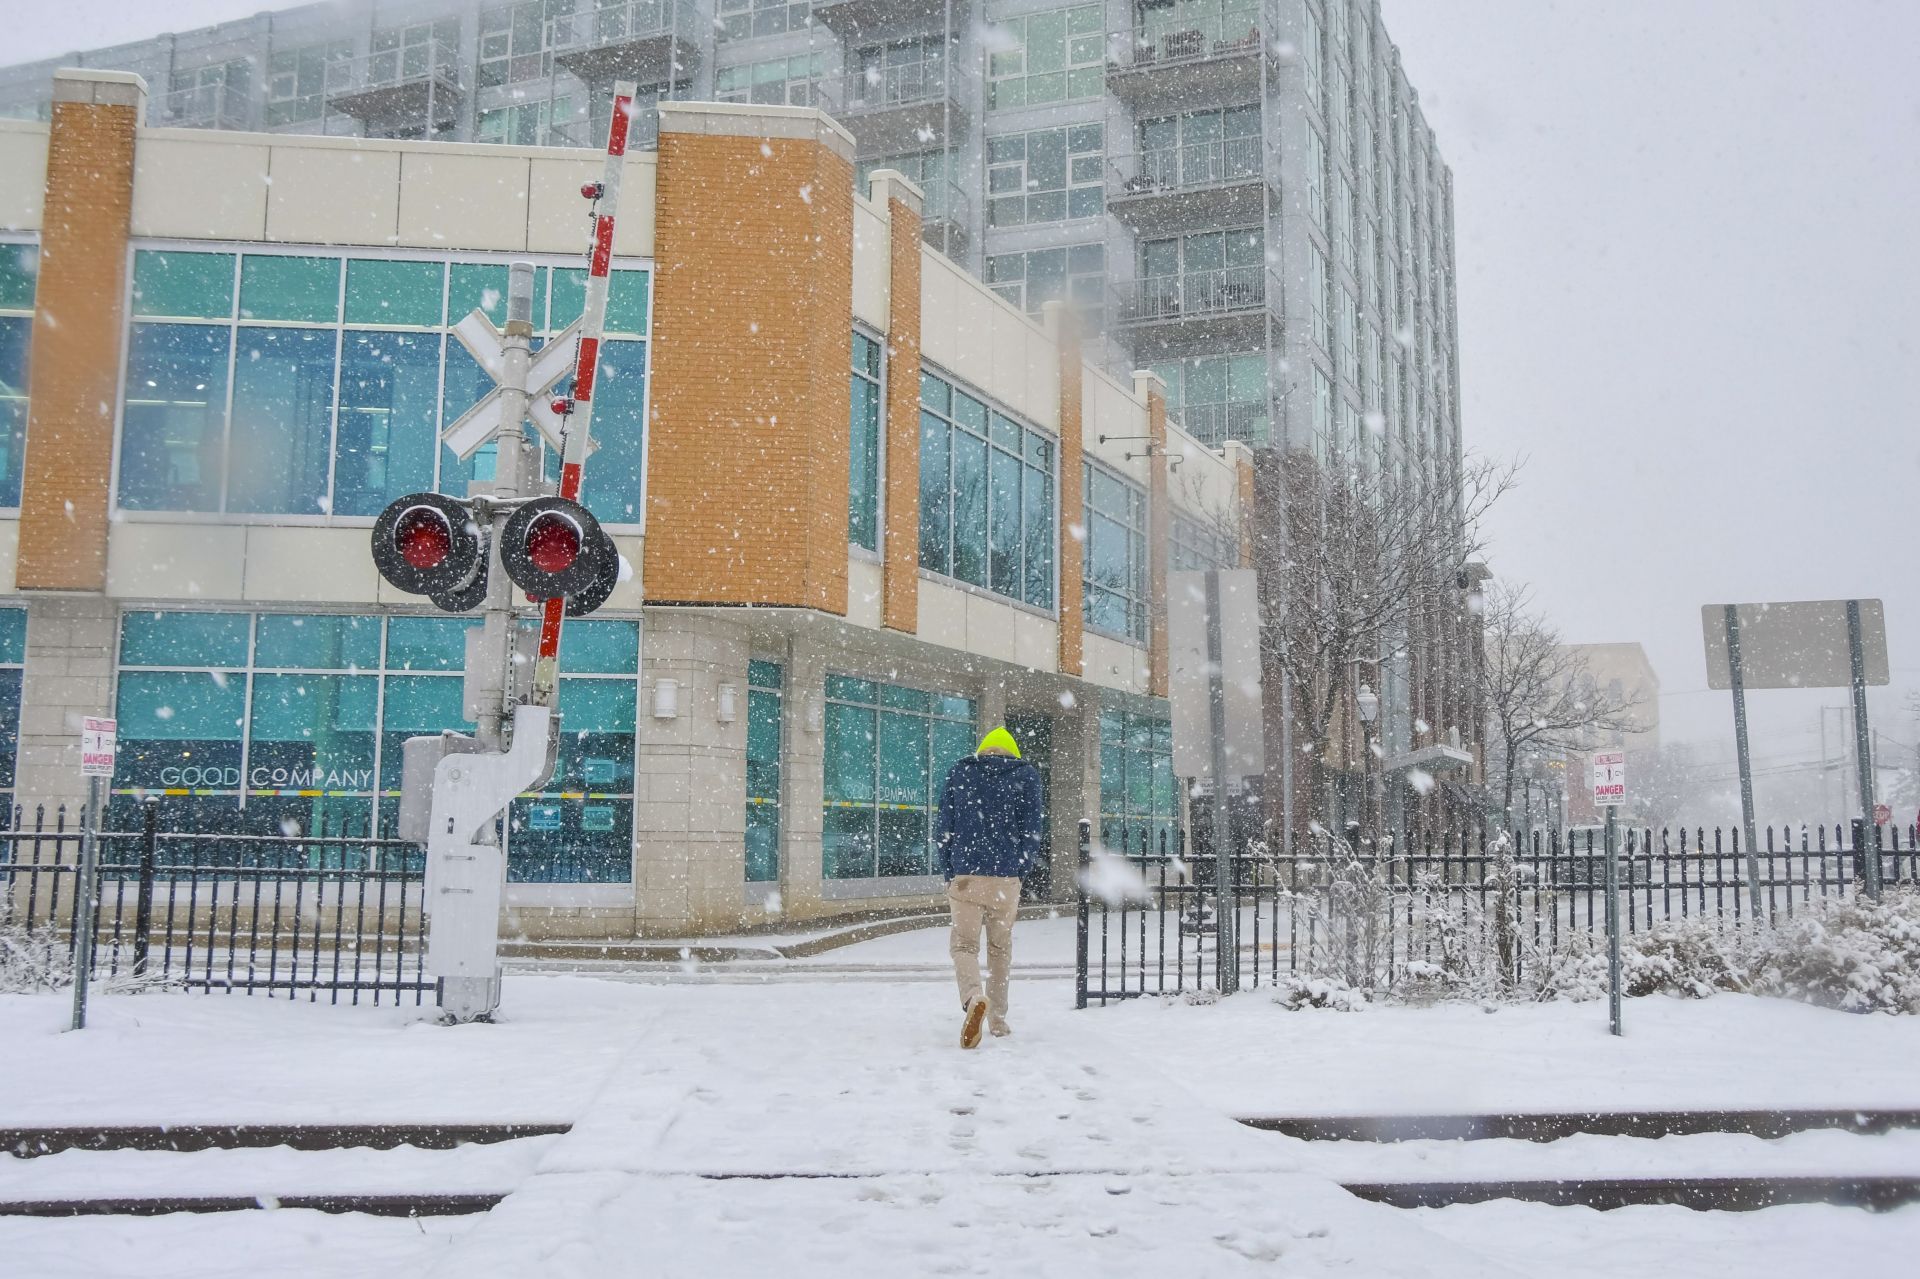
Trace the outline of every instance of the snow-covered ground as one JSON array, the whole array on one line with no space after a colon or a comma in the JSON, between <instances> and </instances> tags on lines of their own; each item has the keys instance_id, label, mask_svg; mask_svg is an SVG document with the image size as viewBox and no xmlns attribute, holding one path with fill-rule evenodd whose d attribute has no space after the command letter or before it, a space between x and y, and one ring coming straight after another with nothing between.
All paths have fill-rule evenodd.
<instances>
[{"instance_id":1,"label":"snow-covered ground","mask_svg":"<svg viewBox=\"0 0 1920 1279\"><path fill-rule=\"evenodd\" d=\"M1335 1178L1630 1175L1636 1172L1920 1172L1920 1137L1809 1133L1772 1142L1736 1137L1360 1145L1297 1141L1232 1122L1235 1115L1764 1106L1920 1106L1920 1019L1857 1017L1753 998L1630 1001L1625 1039L1608 1039L1602 1005L1287 1013L1256 992L1211 1006L1148 1002L1074 1012L1070 981L1044 975L1072 921L1020 924L1027 976L1014 985L1014 1037L962 1054L939 931L884 938L838 953L841 971L762 984L634 983L551 976L510 977L501 1025L447 1029L424 1023L425 1010L328 1007L238 996L176 994L98 998L88 1032L65 1035L62 999L0 996L0 1128L79 1123L572 1121L568 1135L450 1151L74 1153L6 1164L0 1198L157 1194L512 1190L488 1215L413 1221L284 1210L154 1218L0 1219L0 1274L41 1276L445 1276L449 1278L957 1274L1728 1275L1908 1275L1920 1246L1920 1207L1879 1214L1817 1205L1740 1214L1643 1207L1606 1213L1507 1202L1406 1212L1353 1199Z\"/></svg>"}]
</instances>

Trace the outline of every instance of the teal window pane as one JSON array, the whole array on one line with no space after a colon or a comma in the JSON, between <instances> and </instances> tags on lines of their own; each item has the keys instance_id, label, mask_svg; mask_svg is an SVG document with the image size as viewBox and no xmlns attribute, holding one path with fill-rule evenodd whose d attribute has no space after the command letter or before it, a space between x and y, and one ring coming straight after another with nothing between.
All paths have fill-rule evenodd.
<instances>
[{"instance_id":1,"label":"teal window pane","mask_svg":"<svg viewBox=\"0 0 1920 1279\"><path fill-rule=\"evenodd\" d=\"M388 676L384 679L380 790L397 795L401 780L403 743L408 737L451 731L471 732L474 726L462 716L463 680L457 677L416 675Z\"/></svg>"},{"instance_id":2,"label":"teal window pane","mask_svg":"<svg viewBox=\"0 0 1920 1279\"><path fill-rule=\"evenodd\" d=\"M338 321L342 259L330 257L288 257L247 254L242 260L240 290L240 317L246 319L330 324Z\"/></svg>"},{"instance_id":3,"label":"teal window pane","mask_svg":"<svg viewBox=\"0 0 1920 1279\"><path fill-rule=\"evenodd\" d=\"M140 250L135 253L132 295L132 314L139 317L224 319L233 315L235 255L228 253L205 253L170 250Z\"/></svg>"},{"instance_id":4,"label":"teal window pane","mask_svg":"<svg viewBox=\"0 0 1920 1279\"><path fill-rule=\"evenodd\" d=\"M548 327L556 333L583 315L587 274L584 268L555 268L550 273L550 297Z\"/></svg>"},{"instance_id":5,"label":"teal window pane","mask_svg":"<svg viewBox=\"0 0 1920 1279\"><path fill-rule=\"evenodd\" d=\"M378 676L372 675L259 674L254 677L250 719L247 784L249 788L369 792L374 789L374 745L378 699Z\"/></svg>"},{"instance_id":6,"label":"teal window pane","mask_svg":"<svg viewBox=\"0 0 1920 1279\"><path fill-rule=\"evenodd\" d=\"M33 309L37 280L39 253L38 246L30 244L0 244L0 310L16 310L29 311Z\"/></svg>"},{"instance_id":7,"label":"teal window pane","mask_svg":"<svg viewBox=\"0 0 1920 1279\"><path fill-rule=\"evenodd\" d=\"M865 708L829 703L825 713L825 795L829 800L870 802L875 798L876 712Z\"/></svg>"},{"instance_id":8,"label":"teal window pane","mask_svg":"<svg viewBox=\"0 0 1920 1279\"><path fill-rule=\"evenodd\" d=\"M444 384L441 405L441 430L450 425L494 388L495 383L458 341L445 343ZM493 478L495 446L489 443L464 461L450 449L442 448L438 491L461 498L467 497L470 483L475 480L489 480Z\"/></svg>"},{"instance_id":9,"label":"teal window pane","mask_svg":"<svg viewBox=\"0 0 1920 1279\"><path fill-rule=\"evenodd\" d=\"M26 609L0 609L0 663L24 664L27 620Z\"/></svg>"},{"instance_id":10,"label":"teal window pane","mask_svg":"<svg viewBox=\"0 0 1920 1279\"><path fill-rule=\"evenodd\" d=\"M929 824L925 811L883 810L878 811L877 874L882 877L894 877L929 874Z\"/></svg>"},{"instance_id":11,"label":"teal window pane","mask_svg":"<svg viewBox=\"0 0 1920 1279\"><path fill-rule=\"evenodd\" d=\"M602 523L630 525L639 523L644 467L646 366L648 361L645 341L608 341L601 346L590 433L598 446L583 473L582 500Z\"/></svg>"},{"instance_id":12,"label":"teal window pane","mask_svg":"<svg viewBox=\"0 0 1920 1279\"><path fill-rule=\"evenodd\" d=\"M1030 467L1026 470L1023 494L1024 509L1022 538L1025 556L1025 571L1021 597L1031 606L1050 610L1054 605L1054 549L1058 522L1056 516L1051 477L1046 472Z\"/></svg>"},{"instance_id":13,"label":"teal window pane","mask_svg":"<svg viewBox=\"0 0 1920 1279\"><path fill-rule=\"evenodd\" d=\"M975 434L983 436L987 434L988 411L984 403L963 392L954 390L952 405L952 417L955 422Z\"/></svg>"},{"instance_id":14,"label":"teal window pane","mask_svg":"<svg viewBox=\"0 0 1920 1279\"><path fill-rule=\"evenodd\" d=\"M779 808L773 803L748 803L746 815L745 862L745 881L751 883L776 881L778 877L779 827Z\"/></svg>"},{"instance_id":15,"label":"teal window pane","mask_svg":"<svg viewBox=\"0 0 1920 1279\"><path fill-rule=\"evenodd\" d=\"M823 832L823 876L828 879L870 878L875 875L875 857L874 810L867 807L842 807L829 805L824 811Z\"/></svg>"},{"instance_id":16,"label":"teal window pane","mask_svg":"<svg viewBox=\"0 0 1920 1279\"><path fill-rule=\"evenodd\" d=\"M929 694L920 690L893 685L880 685L879 690L879 703L884 706L926 712L929 708Z\"/></svg>"},{"instance_id":17,"label":"teal window pane","mask_svg":"<svg viewBox=\"0 0 1920 1279\"><path fill-rule=\"evenodd\" d=\"M850 378L849 480L848 541L868 550L878 550L878 533L880 474L880 390L877 382L856 373ZM856 341L865 341L856 334Z\"/></svg>"},{"instance_id":18,"label":"teal window pane","mask_svg":"<svg viewBox=\"0 0 1920 1279\"><path fill-rule=\"evenodd\" d=\"M632 877L632 800L601 798L584 802L517 799L509 808L508 859L508 882L629 883Z\"/></svg>"},{"instance_id":19,"label":"teal window pane","mask_svg":"<svg viewBox=\"0 0 1920 1279\"><path fill-rule=\"evenodd\" d=\"M748 693L747 740L747 796L758 799L779 800L780 790L782 700L778 694L755 689Z\"/></svg>"},{"instance_id":20,"label":"teal window pane","mask_svg":"<svg viewBox=\"0 0 1920 1279\"><path fill-rule=\"evenodd\" d=\"M609 299L606 320L606 330L610 333L622 333L644 336L648 333L649 272L642 270L618 270L611 273Z\"/></svg>"},{"instance_id":21,"label":"teal window pane","mask_svg":"<svg viewBox=\"0 0 1920 1279\"><path fill-rule=\"evenodd\" d=\"M219 509L231 331L226 327L137 323L130 326L119 469L119 502L123 508L140 510L214 511Z\"/></svg>"},{"instance_id":22,"label":"teal window pane","mask_svg":"<svg viewBox=\"0 0 1920 1279\"><path fill-rule=\"evenodd\" d=\"M893 712L882 712L879 718L879 768L878 799L885 804L925 805L928 801L928 721L922 717Z\"/></svg>"},{"instance_id":23,"label":"teal window pane","mask_svg":"<svg viewBox=\"0 0 1920 1279\"><path fill-rule=\"evenodd\" d=\"M386 665L388 670L455 671L464 669L465 655L464 631L480 624L477 620L427 617L393 617L388 622L387 655Z\"/></svg>"},{"instance_id":24,"label":"teal window pane","mask_svg":"<svg viewBox=\"0 0 1920 1279\"><path fill-rule=\"evenodd\" d=\"M120 786L153 789L178 788L233 791L241 786L242 725L245 703L245 677L204 672L123 671L119 679L116 714L120 731L115 783Z\"/></svg>"},{"instance_id":25,"label":"teal window pane","mask_svg":"<svg viewBox=\"0 0 1920 1279\"><path fill-rule=\"evenodd\" d=\"M948 573L951 567L952 492L950 482L950 449L952 432L944 420L924 410L921 414L919 564L930 571Z\"/></svg>"},{"instance_id":26,"label":"teal window pane","mask_svg":"<svg viewBox=\"0 0 1920 1279\"><path fill-rule=\"evenodd\" d=\"M931 727L931 742L930 779L933 797L936 801L954 764L972 755L976 745L973 724L935 720Z\"/></svg>"},{"instance_id":27,"label":"teal window pane","mask_svg":"<svg viewBox=\"0 0 1920 1279\"><path fill-rule=\"evenodd\" d=\"M0 459L0 506L14 507L19 506L22 466L29 401L28 373L32 321L28 316L0 317L0 449L5 453ZM0 256L4 256L5 246L0 246Z\"/></svg>"},{"instance_id":28,"label":"teal window pane","mask_svg":"<svg viewBox=\"0 0 1920 1279\"><path fill-rule=\"evenodd\" d=\"M1017 456L996 449L991 452L989 478L988 585L995 593L1018 599L1022 591L1021 503L1020 499L1022 464Z\"/></svg>"},{"instance_id":29,"label":"teal window pane","mask_svg":"<svg viewBox=\"0 0 1920 1279\"><path fill-rule=\"evenodd\" d=\"M829 675L825 679L825 695L831 699L872 704L877 700L877 686L873 682L840 675Z\"/></svg>"},{"instance_id":30,"label":"teal window pane","mask_svg":"<svg viewBox=\"0 0 1920 1279\"><path fill-rule=\"evenodd\" d=\"M449 266L447 316L449 322L457 323L475 309L483 310L496 327L504 326L505 320L508 268L503 264L466 264L456 263ZM536 287L535 298L541 296Z\"/></svg>"},{"instance_id":31,"label":"teal window pane","mask_svg":"<svg viewBox=\"0 0 1920 1279\"><path fill-rule=\"evenodd\" d=\"M753 660L749 662L748 675L749 684L755 687L766 688L778 690L783 687L784 679L783 669L780 663L761 660Z\"/></svg>"},{"instance_id":32,"label":"teal window pane","mask_svg":"<svg viewBox=\"0 0 1920 1279\"><path fill-rule=\"evenodd\" d=\"M579 620L567 622L563 631L560 652L560 670L572 674L614 674L635 675L638 670L638 626L635 622L608 620Z\"/></svg>"},{"instance_id":33,"label":"teal window pane","mask_svg":"<svg viewBox=\"0 0 1920 1279\"><path fill-rule=\"evenodd\" d=\"M343 336L332 510L336 515L373 516L395 498L432 487L433 455L436 448L441 347L444 339L437 335L384 332L349 331Z\"/></svg>"},{"instance_id":34,"label":"teal window pane","mask_svg":"<svg viewBox=\"0 0 1920 1279\"><path fill-rule=\"evenodd\" d=\"M637 681L624 679L568 679L563 677L560 682L560 707L563 718L564 738L574 738L581 734L622 734L630 737L635 728Z\"/></svg>"},{"instance_id":35,"label":"teal window pane","mask_svg":"<svg viewBox=\"0 0 1920 1279\"><path fill-rule=\"evenodd\" d=\"M238 333L234 379L227 510L236 512L315 515L330 509L327 488L334 392L336 333L330 330L242 328Z\"/></svg>"},{"instance_id":36,"label":"teal window pane","mask_svg":"<svg viewBox=\"0 0 1920 1279\"><path fill-rule=\"evenodd\" d=\"M953 436L953 516L954 524L952 576L961 581L980 586L987 586L987 534L988 512L987 477L987 446L984 440L957 431Z\"/></svg>"},{"instance_id":37,"label":"teal window pane","mask_svg":"<svg viewBox=\"0 0 1920 1279\"><path fill-rule=\"evenodd\" d=\"M950 385L942 379L930 373L922 372L921 377L921 402L923 406L943 415L949 413L951 390Z\"/></svg>"},{"instance_id":38,"label":"teal window pane","mask_svg":"<svg viewBox=\"0 0 1920 1279\"><path fill-rule=\"evenodd\" d=\"M345 322L349 324L437 327L441 324L445 264L434 262L354 259L347 263Z\"/></svg>"},{"instance_id":39,"label":"teal window pane","mask_svg":"<svg viewBox=\"0 0 1920 1279\"><path fill-rule=\"evenodd\" d=\"M22 683L24 672L18 669L0 670L0 788L11 789L15 784ZM0 818L12 815L0 809Z\"/></svg>"},{"instance_id":40,"label":"teal window pane","mask_svg":"<svg viewBox=\"0 0 1920 1279\"><path fill-rule=\"evenodd\" d=\"M935 695L933 699L932 711L936 716L964 721L970 732L974 722L975 712L973 700L969 698L941 695Z\"/></svg>"},{"instance_id":41,"label":"teal window pane","mask_svg":"<svg viewBox=\"0 0 1920 1279\"><path fill-rule=\"evenodd\" d=\"M379 666L380 618L330 615L260 615L255 624L255 663L256 667L326 670L377 670Z\"/></svg>"},{"instance_id":42,"label":"teal window pane","mask_svg":"<svg viewBox=\"0 0 1920 1279\"><path fill-rule=\"evenodd\" d=\"M237 668L246 666L250 618L246 614L149 612L141 611L124 614L120 648L120 665L133 667L152 666Z\"/></svg>"}]
</instances>

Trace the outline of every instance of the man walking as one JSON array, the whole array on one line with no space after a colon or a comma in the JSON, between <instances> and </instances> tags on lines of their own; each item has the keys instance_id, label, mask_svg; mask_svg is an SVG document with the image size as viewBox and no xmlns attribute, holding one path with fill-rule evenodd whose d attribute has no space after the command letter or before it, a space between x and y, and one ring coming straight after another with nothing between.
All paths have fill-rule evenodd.
<instances>
[{"instance_id":1,"label":"man walking","mask_svg":"<svg viewBox=\"0 0 1920 1279\"><path fill-rule=\"evenodd\" d=\"M1022 760L1017 742L1003 726L986 733L973 757L959 760L947 775L939 809L937 840L939 868L945 877L952 916L950 947L964 1013L961 1046L970 1050L980 1043L983 1025L990 1017L992 1033L999 1037L1012 1033L1006 1020L1012 936L1023 872L1041 856L1044 802L1038 769ZM978 951L983 925L987 935L988 987L983 999Z\"/></svg>"}]
</instances>

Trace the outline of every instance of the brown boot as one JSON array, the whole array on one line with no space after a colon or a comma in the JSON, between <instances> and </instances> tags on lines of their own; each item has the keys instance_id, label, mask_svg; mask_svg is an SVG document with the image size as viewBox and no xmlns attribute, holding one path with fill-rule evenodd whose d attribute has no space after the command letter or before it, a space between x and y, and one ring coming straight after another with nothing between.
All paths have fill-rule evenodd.
<instances>
[{"instance_id":1,"label":"brown boot","mask_svg":"<svg viewBox=\"0 0 1920 1279\"><path fill-rule=\"evenodd\" d=\"M975 998L966 1008L961 1037L961 1045L963 1049L975 1049L982 1040L982 1031L988 1012L988 1004L984 998Z\"/></svg>"}]
</instances>

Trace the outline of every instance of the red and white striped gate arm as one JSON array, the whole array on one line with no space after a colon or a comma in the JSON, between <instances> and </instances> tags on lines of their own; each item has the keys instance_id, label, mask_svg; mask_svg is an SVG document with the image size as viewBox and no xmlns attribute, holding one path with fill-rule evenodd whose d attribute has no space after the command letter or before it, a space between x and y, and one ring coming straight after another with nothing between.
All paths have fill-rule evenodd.
<instances>
[{"instance_id":1,"label":"red and white striped gate arm","mask_svg":"<svg viewBox=\"0 0 1920 1279\"><path fill-rule=\"evenodd\" d=\"M582 192L594 200L592 244L571 395L573 405L565 424L559 496L578 501L583 465L588 453L595 382L608 300L616 212L636 90L636 82L616 82L604 167L596 195L591 186ZM566 601L556 597L545 602L532 694L533 703L550 706L555 703L558 652Z\"/></svg>"}]
</instances>

